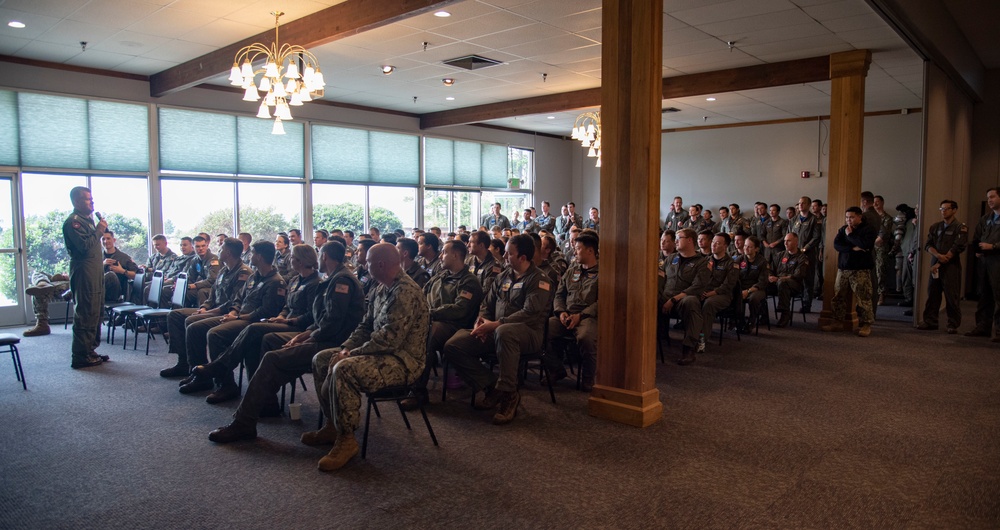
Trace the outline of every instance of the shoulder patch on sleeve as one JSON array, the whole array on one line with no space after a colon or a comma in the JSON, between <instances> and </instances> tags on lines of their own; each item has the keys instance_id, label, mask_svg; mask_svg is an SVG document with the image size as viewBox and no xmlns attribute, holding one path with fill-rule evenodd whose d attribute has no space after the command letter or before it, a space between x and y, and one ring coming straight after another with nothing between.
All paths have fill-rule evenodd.
<instances>
[{"instance_id":1,"label":"shoulder patch on sleeve","mask_svg":"<svg viewBox=\"0 0 1000 530\"><path fill-rule=\"evenodd\" d=\"M968 231L968 227L967 226L963 224L960 228L960 232L965 233L969 232Z\"/></svg>"},{"instance_id":2,"label":"shoulder patch on sleeve","mask_svg":"<svg viewBox=\"0 0 1000 530\"><path fill-rule=\"evenodd\" d=\"M548 291L550 290L550 286L549 282L545 281L540 281L538 284L539 288L544 289L542 290Z\"/></svg>"},{"instance_id":3,"label":"shoulder patch on sleeve","mask_svg":"<svg viewBox=\"0 0 1000 530\"><path fill-rule=\"evenodd\" d=\"M460 297L470 300L472 299L473 295L470 291L464 290L463 289L460 293Z\"/></svg>"},{"instance_id":4,"label":"shoulder patch on sleeve","mask_svg":"<svg viewBox=\"0 0 1000 530\"><path fill-rule=\"evenodd\" d=\"M210 265L213 266L219 266L220 264L219 260L218 259L214 259L210 261Z\"/></svg>"},{"instance_id":5,"label":"shoulder patch on sleeve","mask_svg":"<svg viewBox=\"0 0 1000 530\"><path fill-rule=\"evenodd\" d=\"M350 288L348 284L339 283L335 285L335 292L341 294L348 294L350 290Z\"/></svg>"},{"instance_id":6,"label":"shoulder patch on sleeve","mask_svg":"<svg viewBox=\"0 0 1000 530\"><path fill-rule=\"evenodd\" d=\"M241 281L245 281L248 279L249 275L249 273L245 272L241 272L238 277L238 280Z\"/></svg>"},{"instance_id":7,"label":"shoulder patch on sleeve","mask_svg":"<svg viewBox=\"0 0 1000 530\"><path fill-rule=\"evenodd\" d=\"M282 287L277 289L277 295L280 296L285 296L286 294L286 289Z\"/></svg>"}]
</instances>

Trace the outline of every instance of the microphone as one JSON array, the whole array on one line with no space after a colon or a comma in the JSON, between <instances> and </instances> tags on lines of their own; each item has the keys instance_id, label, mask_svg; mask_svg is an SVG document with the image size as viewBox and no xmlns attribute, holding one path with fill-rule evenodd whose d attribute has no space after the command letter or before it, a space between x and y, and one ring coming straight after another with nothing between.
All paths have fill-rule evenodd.
<instances>
[{"instance_id":1,"label":"microphone","mask_svg":"<svg viewBox=\"0 0 1000 530\"><path fill-rule=\"evenodd\" d=\"M94 211L95 215L99 221L103 221L104 219L103 215L99 212Z\"/></svg>"}]
</instances>

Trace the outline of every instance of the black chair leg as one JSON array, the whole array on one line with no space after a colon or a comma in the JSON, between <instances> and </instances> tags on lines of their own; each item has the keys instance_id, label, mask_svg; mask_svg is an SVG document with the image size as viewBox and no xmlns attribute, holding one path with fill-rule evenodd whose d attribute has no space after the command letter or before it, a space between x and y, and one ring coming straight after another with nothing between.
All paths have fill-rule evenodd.
<instances>
[{"instance_id":1,"label":"black chair leg","mask_svg":"<svg viewBox=\"0 0 1000 530\"><path fill-rule=\"evenodd\" d=\"M408 430L412 430L411 426L405 411L404 411L400 400L396 400L396 403L401 414L403 419L404 423Z\"/></svg>"},{"instance_id":2,"label":"black chair leg","mask_svg":"<svg viewBox=\"0 0 1000 530\"><path fill-rule=\"evenodd\" d=\"M423 403L420 406L420 411L431 438L435 446L439 446L438 441L429 421Z\"/></svg>"},{"instance_id":3,"label":"black chair leg","mask_svg":"<svg viewBox=\"0 0 1000 530\"><path fill-rule=\"evenodd\" d=\"M368 406L367 407L363 437L362 448L361 456L363 460L366 458L371 412L374 405L374 402L370 396L367 399ZM377 411L377 406L376 409L376 414L378 414Z\"/></svg>"}]
</instances>

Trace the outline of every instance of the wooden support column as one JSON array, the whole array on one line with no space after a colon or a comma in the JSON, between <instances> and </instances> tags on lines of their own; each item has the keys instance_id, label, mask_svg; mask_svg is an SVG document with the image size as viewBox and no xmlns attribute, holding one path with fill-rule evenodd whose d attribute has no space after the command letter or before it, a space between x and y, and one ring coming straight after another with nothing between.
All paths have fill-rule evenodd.
<instances>
[{"instance_id":1,"label":"wooden support column","mask_svg":"<svg viewBox=\"0 0 1000 530\"><path fill-rule=\"evenodd\" d=\"M832 87L830 125L830 148L828 194L828 215L825 227L824 281L823 306L819 321L820 325L829 324L833 318L832 304L837 270L837 253L832 243L838 231L845 223L845 209L859 204L862 190L862 164L864 121L865 79L871 62L871 52L867 50L848 51L830 55L830 75ZM852 326L858 322L852 297L851 309L843 322L846 326Z\"/></svg>"},{"instance_id":2,"label":"wooden support column","mask_svg":"<svg viewBox=\"0 0 1000 530\"><path fill-rule=\"evenodd\" d=\"M655 335L657 315L656 257L659 220L660 134L662 90L662 0L603 0L602 103L602 162L600 184L602 219L600 248L601 266L599 281L599 329L596 383L588 403L589 414L642 428L661 419L663 409L655 383Z\"/></svg>"}]
</instances>

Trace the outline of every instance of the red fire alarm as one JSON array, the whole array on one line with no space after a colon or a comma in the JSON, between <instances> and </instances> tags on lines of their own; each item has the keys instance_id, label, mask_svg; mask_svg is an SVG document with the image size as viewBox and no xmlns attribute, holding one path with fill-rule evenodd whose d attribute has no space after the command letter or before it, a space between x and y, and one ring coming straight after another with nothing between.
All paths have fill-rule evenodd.
<instances>
[{"instance_id":1,"label":"red fire alarm","mask_svg":"<svg viewBox=\"0 0 1000 530\"><path fill-rule=\"evenodd\" d=\"M800 176L802 177L800 178L806 179L810 178L810 172L808 171L802 171Z\"/></svg>"}]
</instances>

